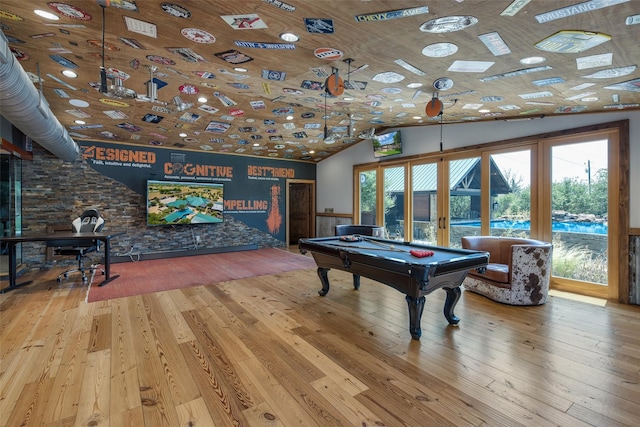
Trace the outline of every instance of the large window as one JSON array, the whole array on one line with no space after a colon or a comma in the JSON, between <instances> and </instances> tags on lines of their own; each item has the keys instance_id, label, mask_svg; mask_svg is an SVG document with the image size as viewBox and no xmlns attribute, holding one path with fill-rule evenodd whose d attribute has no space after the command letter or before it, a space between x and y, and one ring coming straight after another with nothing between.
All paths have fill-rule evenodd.
<instances>
[{"instance_id":1,"label":"large window","mask_svg":"<svg viewBox=\"0 0 640 427\"><path fill-rule=\"evenodd\" d=\"M355 173L359 175L360 206L358 210L362 223L384 224L392 238L455 247L460 247L460 238L465 235L517 236L544 240L554 243L552 288L625 301L627 284L620 290L618 277L628 277L628 265L615 261L628 256L628 169L628 121L622 121L508 141L486 144L466 151L460 149L374 164L355 166ZM376 218L363 221L365 211ZM376 196L368 195L374 188Z\"/></svg>"}]
</instances>

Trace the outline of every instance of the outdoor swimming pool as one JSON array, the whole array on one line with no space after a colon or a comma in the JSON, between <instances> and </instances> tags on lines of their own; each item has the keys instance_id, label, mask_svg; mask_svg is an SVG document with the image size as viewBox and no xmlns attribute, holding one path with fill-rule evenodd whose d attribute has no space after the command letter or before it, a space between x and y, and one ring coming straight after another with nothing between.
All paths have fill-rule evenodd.
<instances>
[{"instance_id":1,"label":"outdoor swimming pool","mask_svg":"<svg viewBox=\"0 0 640 427\"><path fill-rule=\"evenodd\" d=\"M608 229L607 224L578 222L552 222L552 231L557 232L566 232L592 234L596 234L607 235ZM524 230L530 230L530 221L521 221L495 220L491 222L490 228L494 228ZM451 226L461 225L474 227L475 226L480 227L480 221L473 221L471 222L452 223Z\"/></svg>"}]
</instances>

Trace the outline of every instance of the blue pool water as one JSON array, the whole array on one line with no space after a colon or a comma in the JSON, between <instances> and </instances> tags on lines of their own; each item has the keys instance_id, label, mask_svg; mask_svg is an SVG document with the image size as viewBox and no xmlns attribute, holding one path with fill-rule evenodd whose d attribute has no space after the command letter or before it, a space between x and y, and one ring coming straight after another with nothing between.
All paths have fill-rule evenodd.
<instances>
[{"instance_id":1,"label":"blue pool water","mask_svg":"<svg viewBox=\"0 0 640 427\"><path fill-rule=\"evenodd\" d=\"M607 224L575 222L552 222L552 231L559 232L569 232L606 235L608 231ZM530 230L530 221L518 221L496 220L491 222L490 228L497 228L523 230ZM454 224L451 225L480 226L480 221L476 221L474 222L469 222Z\"/></svg>"}]
</instances>

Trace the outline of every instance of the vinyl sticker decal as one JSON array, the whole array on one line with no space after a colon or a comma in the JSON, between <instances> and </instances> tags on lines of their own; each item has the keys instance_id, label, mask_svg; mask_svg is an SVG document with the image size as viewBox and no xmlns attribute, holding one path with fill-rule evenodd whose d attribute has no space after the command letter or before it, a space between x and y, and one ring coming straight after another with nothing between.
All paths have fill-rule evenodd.
<instances>
[{"instance_id":1,"label":"vinyl sticker decal","mask_svg":"<svg viewBox=\"0 0 640 427\"><path fill-rule=\"evenodd\" d=\"M444 43L435 43L427 46L422 49L422 55L429 57L440 58L448 56L455 54L458 50L458 46L452 43Z\"/></svg>"},{"instance_id":2,"label":"vinyl sticker decal","mask_svg":"<svg viewBox=\"0 0 640 427\"><path fill-rule=\"evenodd\" d=\"M175 17L183 18L185 19L191 17L191 12L187 9L182 6L176 4L170 3L161 3L161 7L164 12Z\"/></svg>"},{"instance_id":3,"label":"vinyl sticker decal","mask_svg":"<svg viewBox=\"0 0 640 427\"><path fill-rule=\"evenodd\" d=\"M180 33L186 38L197 43L210 44L216 42L216 37L206 31L200 29L194 28L183 28Z\"/></svg>"},{"instance_id":4,"label":"vinyl sticker decal","mask_svg":"<svg viewBox=\"0 0 640 427\"><path fill-rule=\"evenodd\" d=\"M558 53L578 53L599 45L611 39L610 35L594 32L570 30L562 30L540 41L534 45L536 48L544 51Z\"/></svg>"},{"instance_id":5,"label":"vinyl sticker decal","mask_svg":"<svg viewBox=\"0 0 640 427\"><path fill-rule=\"evenodd\" d=\"M613 68L599 71L590 75L583 76L581 77L588 78L600 79L609 78L615 78L624 76L632 73L636 70L637 66L635 64L630 66L615 68Z\"/></svg>"},{"instance_id":6,"label":"vinyl sticker decal","mask_svg":"<svg viewBox=\"0 0 640 427\"><path fill-rule=\"evenodd\" d=\"M454 32L462 30L474 25L478 22L478 18L471 16L451 16L447 17L437 18L423 23L419 28L421 32L437 33Z\"/></svg>"},{"instance_id":7,"label":"vinyl sticker decal","mask_svg":"<svg viewBox=\"0 0 640 427\"><path fill-rule=\"evenodd\" d=\"M418 7L403 9L393 10L385 12L358 15L354 16L356 22L365 22L378 21L402 18L421 14L425 14L429 13L429 9L427 5Z\"/></svg>"},{"instance_id":8,"label":"vinyl sticker decal","mask_svg":"<svg viewBox=\"0 0 640 427\"><path fill-rule=\"evenodd\" d=\"M67 17L80 20L87 21L92 19L91 15L83 10L72 5L58 2L50 2L46 4L54 10L60 14Z\"/></svg>"},{"instance_id":9,"label":"vinyl sticker decal","mask_svg":"<svg viewBox=\"0 0 640 427\"><path fill-rule=\"evenodd\" d=\"M265 22L256 14L249 14L245 15L224 15L220 17L234 29L238 30L249 29L261 29L268 28Z\"/></svg>"},{"instance_id":10,"label":"vinyl sticker decal","mask_svg":"<svg viewBox=\"0 0 640 427\"><path fill-rule=\"evenodd\" d=\"M304 18L304 22L306 29L308 33L317 34L334 34L334 27L333 20L328 18L324 19L318 18Z\"/></svg>"},{"instance_id":11,"label":"vinyl sticker decal","mask_svg":"<svg viewBox=\"0 0 640 427\"><path fill-rule=\"evenodd\" d=\"M240 52L236 50L232 49L227 51L216 53L213 55L229 63L234 64L239 64L248 62L253 60L253 58Z\"/></svg>"},{"instance_id":12,"label":"vinyl sticker decal","mask_svg":"<svg viewBox=\"0 0 640 427\"><path fill-rule=\"evenodd\" d=\"M323 47L322 48L318 48L314 50L314 54L317 58L331 61L339 59L343 57L343 53L339 50L331 48Z\"/></svg>"}]
</instances>

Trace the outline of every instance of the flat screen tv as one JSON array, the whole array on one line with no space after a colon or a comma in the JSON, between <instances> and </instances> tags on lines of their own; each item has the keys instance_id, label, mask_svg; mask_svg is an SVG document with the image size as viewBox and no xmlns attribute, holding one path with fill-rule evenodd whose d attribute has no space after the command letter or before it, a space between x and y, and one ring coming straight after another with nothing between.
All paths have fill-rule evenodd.
<instances>
[{"instance_id":1,"label":"flat screen tv","mask_svg":"<svg viewBox=\"0 0 640 427\"><path fill-rule=\"evenodd\" d=\"M217 223L223 222L224 200L224 184L217 183L180 182L147 180L147 226Z\"/></svg>"},{"instance_id":2,"label":"flat screen tv","mask_svg":"<svg viewBox=\"0 0 640 427\"><path fill-rule=\"evenodd\" d=\"M373 136L372 141L374 157L378 158L401 154L402 152L402 147L401 130L394 131Z\"/></svg>"}]
</instances>

